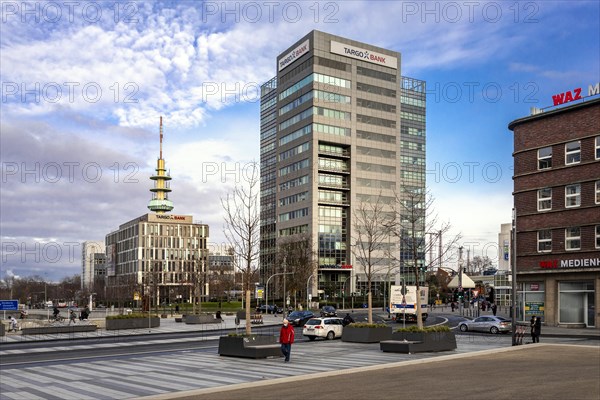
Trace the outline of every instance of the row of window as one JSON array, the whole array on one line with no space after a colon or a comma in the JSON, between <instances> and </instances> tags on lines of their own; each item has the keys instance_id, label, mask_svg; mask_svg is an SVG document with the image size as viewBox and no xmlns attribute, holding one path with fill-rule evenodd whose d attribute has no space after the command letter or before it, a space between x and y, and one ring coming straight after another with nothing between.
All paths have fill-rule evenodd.
<instances>
[{"instance_id":1,"label":"row of window","mask_svg":"<svg viewBox=\"0 0 600 400\"><path fill-rule=\"evenodd\" d=\"M304 225L296 226L279 230L279 236L287 236L305 233L308 232L308 225L306 224Z\"/></svg>"},{"instance_id":2,"label":"row of window","mask_svg":"<svg viewBox=\"0 0 600 400\"><path fill-rule=\"evenodd\" d=\"M346 161L334 159L326 158L319 157L319 169L331 170L338 171L343 171L345 172L350 170L350 169Z\"/></svg>"},{"instance_id":3,"label":"row of window","mask_svg":"<svg viewBox=\"0 0 600 400\"><path fill-rule=\"evenodd\" d=\"M581 250L581 227L569 227L564 230L564 238L565 250ZM548 229L549 230L541 230L537 232L537 244L538 252L552 252L552 230ZM600 225L595 225L595 248L600 249Z\"/></svg>"},{"instance_id":4,"label":"row of window","mask_svg":"<svg viewBox=\"0 0 600 400\"><path fill-rule=\"evenodd\" d=\"M310 181L309 180L308 174L300 177L284 182L279 185L279 191L283 191L299 186L306 184Z\"/></svg>"},{"instance_id":5,"label":"row of window","mask_svg":"<svg viewBox=\"0 0 600 400\"><path fill-rule=\"evenodd\" d=\"M356 164L357 170L375 172L380 173L391 174L395 174L396 170L395 166L390 166L378 164L374 164L361 162L357 162Z\"/></svg>"},{"instance_id":6,"label":"row of window","mask_svg":"<svg viewBox=\"0 0 600 400\"><path fill-rule=\"evenodd\" d=\"M284 206L298 202L307 200L308 195L308 191L307 191L289 196L282 198L278 201L280 206Z\"/></svg>"},{"instance_id":7,"label":"row of window","mask_svg":"<svg viewBox=\"0 0 600 400\"><path fill-rule=\"evenodd\" d=\"M392 159L396 158L396 152L394 151L385 150L367 147L360 146L356 146L356 151L358 155L364 155L383 158Z\"/></svg>"},{"instance_id":8,"label":"row of window","mask_svg":"<svg viewBox=\"0 0 600 400\"><path fill-rule=\"evenodd\" d=\"M303 152L308 151L310 147L310 142L306 142L289 150L283 152L279 154L279 161L282 161L286 159L294 156Z\"/></svg>"},{"instance_id":9,"label":"row of window","mask_svg":"<svg viewBox=\"0 0 600 400\"><path fill-rule=\"evenodd\" d=\"M305 217L309 215L309 210L308 208L304 208L302 209L296 210L285 213L279 214L279 221L281 222L299 218Z\"/></svg>"},{"instance_id":10,"label":"row of window","mask_svg":"<svg viewBox=\"0 0 600 400\"><path fill-rule=\"evenodd\" d=\"M317 123L313 124L315 132L317 132L329 134L331 134L339 136L350 136L351 134L351 129L349 128L340 127L336 126Z\"/></svg>"},{"instance_id":11,"label":"row of window","mask_svg":"<svg viewBox=\"0 0 600 400\"><path fill-rule=\"evenodd\" d=\"M374 70L361 66L357 66L357 74L386 81L395 83L397 79L396 75Z\"/></svg>"},{"instance_id":12,"label":"row of window","mask_svg":"<svg viewBox=\"0 0 600 400\"><path fill-rule=\"evenodd\" d=\"M396 128L396 121L389 119L374 117L369 115L365 115L357 114L356 117L356 121L364 124L368 124L372 125L381 126L394 129Z\"/></svg>"},{"instance_id":13,"label":"row of window","mask_svg":"<svg viewBox=\"0 0 600 400\"><path fill-rule=\"evenodd\" d=\"M370 109L383 111L391 113L396 113L396 105L389 104L365 99L357 98L356 102L358 106Z\"/></svg>"},{"instance_id":14,"label":"row of window","mask_svg":"<svg viewBox=\"0 0 600 400\"><path fill-rule=\"evenodd\" d=\"M312 90L298 98L285 105L279 109L279 115L282 115L290 111L304 103L314 98L316 99L314 103L318 103L320 99L324 103L332 103L351 104L351 97L335 93L318 90ZM260 122L268 122L267 118Z\"/></svg>"},{"instance_id":15,"label":"row of window","mask_svg":"<svg viewBox=\"0 0 600 400\"><path fill-rule=\"evenodd\" d=\"M395 136L376 133L361 130L357 130L356 133L358 138L386 143L392 144L396 144L396 138Z\"/></svg>"},{"instance_id":16,"label":"row of window","mask_svg":"<svg viewBox=\"0 0 600 400\"><path fill-rule=\"evenodd\" d=\"M565 161L565 165L571 165L581 163L581 141L573 141L567 143L564 145ZM548 146L538 150L537 154L538 162L538 170L550 169L552 166L553 146ZM595 159L600 161L600 136L595 138Z\"/></svg>"},{"instance_id":17,"label":"row of window","mask_svg":"<svg viewBox=\"0 0 600 400\"><path fill-rule=\"evenodd\" d=\"M279 175L280 177L307 167L309 166L309 161L308 159L304 159L286 166L279 169Z\"/></svg>"},{"instance_id":18,"label":"row of window","mask_svg":"<svg viewBox=\"0 0 600 400\"><path fill-rule=\"evenodd\" d=\"M395 182L391 181L378 180L374 179L358 178L357 179L356 181L358 186L375 188L384 189L395 190L396 186Z\"/></svg>"},{"instance_id":19,"label":"row of window","mask_svg":"<svg viewBox=\"0 0 600 400\"><path fill-rule=\"evenodd\" d=\"M581 204L581 183L566 185L565 188L565 208L579 207ZM552 210L552 200L553 188L542 188L537 191L537 211L547 211ZM600 205L600 181L595 181L595 203Z\"/></svg>"}]
</instances>

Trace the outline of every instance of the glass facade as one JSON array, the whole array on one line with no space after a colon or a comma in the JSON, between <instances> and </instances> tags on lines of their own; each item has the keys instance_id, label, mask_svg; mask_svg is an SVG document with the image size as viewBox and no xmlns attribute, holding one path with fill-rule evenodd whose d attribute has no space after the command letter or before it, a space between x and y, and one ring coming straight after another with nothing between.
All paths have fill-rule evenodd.
<instances>
[{"instance_id":1,"label":"glass facade","mask_svg":"<svg viewBox=\"0 0 600 400\"><path fill-rule=\"evenodd\" d=\"M351 251L354 206L380 196L386 204L391 204L398 188L402 185L425 189L425 82L401 76L399 68L347 57L330 51L332 41L343 42L347 40L314 30L297 43L309 40L310 50L279 72L277 76L263 86L261 101L261 161L268 169L262 170L261 203L263 222L261 233L261 283L279 270L274 257L278 237L306 233L310 235L316 260L311 292L315 297L317 288L328 296L349 295L366 280L362 260L357 260ZM364 49L387 54L399 60L399 54L365 44ZM381 283L397 278L397 272L374 278ZM273 153L277 153L275 176L270 165ZM390 265L394 262L381 254L374 255ZM387 248L403 254L396 244L390 243ZM276 145L272 154L271 139ZM294 46L281 53L288 54ZM277 117L271 120L274 111ZM403 270L410 271L406 264Z\"/></svg>"}]
</instances>

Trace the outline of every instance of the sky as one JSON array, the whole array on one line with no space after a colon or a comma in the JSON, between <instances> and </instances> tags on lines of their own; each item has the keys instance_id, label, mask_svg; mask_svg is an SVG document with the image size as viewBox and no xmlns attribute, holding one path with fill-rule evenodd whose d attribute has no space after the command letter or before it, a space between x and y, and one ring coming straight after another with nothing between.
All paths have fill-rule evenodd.
<instances>
[{"instance_id":1,"label":"sky","mask_svg":"<svg viewBox=\"0 0 600 400\"><path fill-rule=\"evenodd\" d=\"M497 259L500 224L511 222L513 138L507 123L530 114L530 107L545 108L553 105L551 96L581 87L585 96L589 86L600 82L600 3L596 1L349 1L243 2L203 1L43 2L1 1L0 74L2 97L0 104L0 218L1 254L0 278L36 275L55 281L81 272L81 242L100 241L121 224L148 212L149 191L158 153L158 118L163 115L164 133L163 155L170 171L174 214L193 215L195 221L209 224L211 248L218 251L225 244L221 198L243 179L245 166L259 158L259 86L276 75L276 57L304 35L315 29L400 52L402 75L427 81L427 184L440 220L452 224L452 235L462 234L461 244L472 254Z\"/></svg>"}]
</instances>

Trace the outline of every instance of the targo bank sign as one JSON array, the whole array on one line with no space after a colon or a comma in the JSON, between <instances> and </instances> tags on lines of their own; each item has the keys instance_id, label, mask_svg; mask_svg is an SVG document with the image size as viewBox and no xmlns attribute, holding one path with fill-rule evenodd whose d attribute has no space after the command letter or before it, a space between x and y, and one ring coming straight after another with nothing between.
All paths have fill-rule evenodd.
<instances>
[{"instance_id":1,"label":"targo bank sign","mask_svg":"<svg viewBox=\"0 0 600 400\"><path fill-rule=\"evenodd\" d=\"M582 88L581 87L571 90L573 91L568 91L554 95L552 95L553 102L553 106L559 105L574 101L583 99L582 94ZM590 84L588 87L587 97L588 97L600 94L600 83L596 83L595 85Z\"/></svg>"}]
</instances>

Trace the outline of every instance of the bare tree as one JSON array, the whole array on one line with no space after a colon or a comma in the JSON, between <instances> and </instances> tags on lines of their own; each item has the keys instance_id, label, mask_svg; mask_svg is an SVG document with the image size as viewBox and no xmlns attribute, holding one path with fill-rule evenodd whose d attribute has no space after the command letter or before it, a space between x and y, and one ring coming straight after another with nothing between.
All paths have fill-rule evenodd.
<instances>
[{"instance_id":1,"label":"bare tree","mask_svg":"<svg viewBox=\"0 0 600 400\"><path fill-rule=\"evenodd\" d=\"M373 323L372 308L372 283L374 275L379 271L389 267L389 258L384 257L388 252L390 240L390 227L393 226L394 213L386 209L378 196L377 202L361 202L354 212L354 233L352 250L358 263L362 266L366 276L367 286L368 323Z\"/></svg>"},{"instance_id":2,"label":"bare tree","mask_svg":"<svg viewBox=\"0 0 600 400\"><path fill-rule=\"evenodd\" d=\"M278 264L281 265L285 262L286 268L285 272L290 274L282 277L281 282L284 278L286 282L286 288L282 291L285 303L287 292L293 292L295 300L298 293L306 290L306 284L309 277L315 272L316 262L316 255L313 250L312 235L305 233L278 238L277 253Z\"/></svg>"},{"instance_id":3,"label":"bare tree","mask_svg":"<svg viewBox=\"0 0 600 400\"><path fill-rule=\"evenodd\" d=\"M243 275L243 288L246 298L245 310L246 314L246 334L251 334L250 305L251 296L250 285L254 281L257 270L257 261L259 256L260 230L259 195L259 169L257 163L253 162L243 169L245 181L243 185L237 185L225 198L221 198L221 203L225 212L225 219L224 234L234 253L234 263Z\"/></svg>"},{"instance_id":4,"label":"bare tree","mask_svg":"<svg viewBox=\"0 0 600 400\"><path fill-rule=\"evenodd\" d=\"M493 265L491 259L487 256L482 257L477 255L478 256L474 256L470 263L471 270L474 274L478 275L483 273L483 271L484 271Z\"/></svg>"},{"instance_id":5,"label":"bare tree","mask_svg":"<svg viewBox=\"0 0 600 400\"><path fill-rule=\"evenodd\" d=\"M426 233L431 232L436 232L444 237L444 244L438 252L435 262L440 263L450 255L450 251L460 239L460 234L450 238L449 232L451 228L450 222L440 222L433 208L434 199L429 193L421 188L403 185L401 193L396 193L396 204L395 208L396 215L393 222L389 227L392 234L398 238L401 248L399 263L408 264L414 274L416 289L417 327L422 329L423 325L420 290L420 283L421 273L425 274L426 269L425 260L425 255L431 248L435 249L437 243L426 240Z\"/></svg>"}]
</instances>

